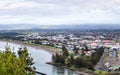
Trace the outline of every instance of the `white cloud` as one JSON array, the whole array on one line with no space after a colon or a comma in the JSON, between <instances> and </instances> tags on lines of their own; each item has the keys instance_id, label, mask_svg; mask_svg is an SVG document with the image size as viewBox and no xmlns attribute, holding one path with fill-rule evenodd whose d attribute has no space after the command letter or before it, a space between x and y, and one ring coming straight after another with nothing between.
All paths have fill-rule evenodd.
<instances>
[{"instance_id":1,"label":"white cloud","mask_svg":"<svg viewBox=\"0 0 120 75\"><path fill-rule=\"evenodd\" d=\"M108 0L110 1L102 0L4 0L0 0L0 23L30 23L43 24L47 25L52 24L73 24L90 23L120 23L119 18L120 20L120 1L118 0Z\"/></svg>"},{"instance_id":2,"label":"white cloud","mask_svg":"<svg viewBox=\"0 0 120 75\"><path fill-rule=\"evenodd\" d=\"M27 1L29 2L17 0L15 1L13 0L9 1L11 0L7 1L8 0L4 1L0 1L0 9L5 9L5 10L9 9L7 10L13 9L26 8L34 8L39 6L39 4L38 3Z\"/></svg>"}]
</instances>

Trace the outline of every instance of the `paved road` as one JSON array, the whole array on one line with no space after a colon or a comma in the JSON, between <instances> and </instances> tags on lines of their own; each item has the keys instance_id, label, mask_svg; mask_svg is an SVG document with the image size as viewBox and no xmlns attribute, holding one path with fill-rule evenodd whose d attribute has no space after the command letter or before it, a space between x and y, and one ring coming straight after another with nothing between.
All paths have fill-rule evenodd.
<instances>
[{"instance_id":1,"label":"paved road","mask_svg":"<svg viewBox=\"0 0 120 75\"><path fill-rule=\"evenodd\" d=\"M103 61L105 57L107 54L107 49L105 49L103 54L100 59L96 66L94 67L96 71L97 70L107 70L107 69L104 65Z\"/></svg>"}]
</instances>

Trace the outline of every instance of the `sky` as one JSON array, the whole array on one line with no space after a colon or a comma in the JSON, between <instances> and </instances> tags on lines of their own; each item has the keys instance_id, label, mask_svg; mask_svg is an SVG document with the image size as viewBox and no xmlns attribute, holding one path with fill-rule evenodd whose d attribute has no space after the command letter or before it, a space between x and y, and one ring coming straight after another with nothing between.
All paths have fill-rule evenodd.
<instances>
[{"instance_id":1,"label":"sky","mask_svg":"<svg viewBox=\"0 0 120 75\"><path fill-rule=\"evenodd\" d=\"M120 0L0 0L0 24L28 24L26 23L30 24L47 25L51 25L70 24L120 24Z\"/></svg>"}]
</instances>

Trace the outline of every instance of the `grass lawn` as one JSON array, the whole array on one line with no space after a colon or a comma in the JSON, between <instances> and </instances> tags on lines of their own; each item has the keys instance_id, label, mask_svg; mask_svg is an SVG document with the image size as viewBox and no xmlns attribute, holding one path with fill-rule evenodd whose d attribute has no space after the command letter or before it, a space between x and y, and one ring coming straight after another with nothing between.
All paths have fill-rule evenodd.
<instances>
[{"instance_id":1,"label":"grass lawn","mask_svg":"<svg viewBox=\"0 0 120 75\"><path fill-rule=\"evenodd\" d=\"M46 45L37 44L25 42L24 43L29 45L38 46L44 48L48 48L49 49L61 51L61 49L59 48L54 47Z\"/></svg>"},{"instance_id":2,"label":"grass lawn","mask_svg":"<svg viewBox=\"0 0 120 75\"><path fill-rule=\"evenodd\" d=\"M97 71L99 70L93 72L95 73L92 74L97 75L106 75L110 74L106 71Z\"/></svg>"}]
</instances>

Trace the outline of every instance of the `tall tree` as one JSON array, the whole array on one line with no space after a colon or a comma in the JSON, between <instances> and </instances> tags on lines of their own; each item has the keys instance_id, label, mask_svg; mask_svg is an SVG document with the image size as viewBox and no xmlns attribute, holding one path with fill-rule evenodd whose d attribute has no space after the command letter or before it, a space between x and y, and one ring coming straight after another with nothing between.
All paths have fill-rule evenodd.
<instances>
[{"instance_id":1,"label":"tall tree","mask_svg":"<svg viewBox=\"0 0 120 75\"><path fill-rule=\"evenodd\" d=\"M65 63L65 56L61 55L60 56L57 52L55 56L53 56L53 62L64 65Z\"/></svg>"},{"instance_id":2,"label":"tall tree","mask_svg":"<svg viewBox=\"0 0 120 75\"><path fill-rule=\"evenodd\" d=\"M66 47L65 46L64 44L62 47L63 55L67 57L68 55L69 57L69 53Z\"/></svg>"},{"instance_id":3,"label":"tall tree","mask_svg":"<svg viewBox=\"0 0 120 75\"><path fill-rule=\"evenodd\" d=\"M30 74L34 74L35 67L31 66L34 64L32 56L31 58L28 52L27 47L22 48L24 49L20 48L19 47L18 54L18 55L21 61L26 63L26 67L25 70Z\"/></svg>"},{"instance_id":4,"label":"tall tree","mask_svg":"<svg viewBox=\"0 0 120 75\"><path fill-rule=\"evenodd\" d=\"M4 51L2 52L1 50L0 55L0 75L34 75L36 74L32 71L26 71L26 67L27 67L26 61L21 60L21 59L22 58L26 58L25 57L21 55L20 57L22 57L20 59L17 55L16 57L16 55L14 52L13 53L9 47L6 47L6 51ZM30 68L32 65L29 65Z\"/></svg>"},{"instance_id":5,"label":"tall tree","mask_svg":"<svg viewBox=\"0 0 120 75\"><path fill-rule=\"evenodd\" d=\"M76 45L74 45L74 49L73 50L75 53L76 55L78 52L79 48L76 47Z\"/></svg>"},{"instance_id":6,"label":"tall tree","mask_svg":"<svg viewBox=\"0 0 120 75\"><path fill-rule=\"evenodd\" d=\"M69 55L71 56L67 59L67 66L72 67L70 66L74 65L74 59L73 55Z\"/></svg>"}]
</instances>

